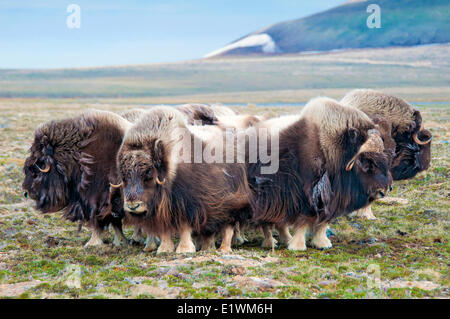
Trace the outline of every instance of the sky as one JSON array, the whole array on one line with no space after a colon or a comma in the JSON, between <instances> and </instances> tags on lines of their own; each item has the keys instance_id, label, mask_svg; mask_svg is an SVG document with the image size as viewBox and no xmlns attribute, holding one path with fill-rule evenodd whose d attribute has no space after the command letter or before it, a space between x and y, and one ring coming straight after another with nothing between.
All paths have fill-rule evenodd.
<instances>
[{"instance_id":1,"label":"sky","mask_svg":"<svg viewBox=\"0 0 450 319\"><path fill-rule=\"evenodd\" d=\"M218 49L247 34L278 22L304 17L344 3L344 0L242 0L238 1L194 0L69 0L0 0L0 68L65 68L156 63L182 61L200 58L214 50ZM67 19L73 12L67 12L69 4L77 4L80 9L80 28L68 28Z\"/></svg>"}]
</instances>

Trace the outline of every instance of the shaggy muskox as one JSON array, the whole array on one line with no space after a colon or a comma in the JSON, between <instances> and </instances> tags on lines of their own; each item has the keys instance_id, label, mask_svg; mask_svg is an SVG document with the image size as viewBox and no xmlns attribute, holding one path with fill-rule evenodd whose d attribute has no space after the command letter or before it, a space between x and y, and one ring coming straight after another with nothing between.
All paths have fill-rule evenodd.
<instances>
[{"instance_id":1,"label":"shaggy muskox","mask_svg":"<svg viewBox=\"0 0 450 319\"><path fill-rule=\"evenodd\" d=\"M147 112L127 131L118 155L118 161L125 197L125 209L133 218L135 224L140 226L149 234L156 234L162 239L157 253L174 251L171 235L179 232L180 240L176 253L195 252L196 248L192 241L191 235L196 234L203 237L202 249L207 249L213 245L214 234L223 231L223 237L220 249L224 251L230 251L234 225L248 210L245 168L244 164L224 164L208 163L196 157L199 146L201 155L208 149L215 152L221 147L220 138L203 138L189 130L186 120L181 113L173 108L157 107ZM215 134L219 131L213 127Z\"/></svg>"},{"instance_id":2,"label":"shaggy muskox","mask_svg":"<svg viewBox=\"0 0 450 319\"><path fill-rule=\"evenodd\" d=\"M64 216L67 220L84 222L93 228L92 236L86 246L103 244L100 237L102 230L111 223L115 232L114 244L119 245L127 242L122 232L121 220L124 213L121 201L112 200L114 193L110 191L110 184L114 185L118 183L119 178L115 159L125 131L132 124L115 113L104 111L91 110L73 118L50 121L39 126L35 131L34 140L30 149L30 155L26 160L24 166L25 179L22 186L26 195L36 202L36 208L43 213L50 213L64 210Z\"/></svg>"},{"instance_id":3,"label":"shaggy muskox","mask_svg":"<svg viewBox=\"0 0 450 319\"><path fill-rule=\"evenodd\" d=\"M287 248L294 250L306 250L305 235L309 226L313 234L312 245L318 248L328 248L332 246L326 235L327 224L338 217L365 206L377 198L384 196L392 181L389 170L389 160L385 152L380 133L371 119L361 111L343 106L330 98L318 98L309 102L298 116L286 116L265 121L257 127L273 129L269 139L279 137L279 168L276 173L260 174L262 163L249 164L247 170L249 185L252 190L250 201L253 214L252 221L257 224L294 225L295 233Z\"/></svg>"},{"instance_id":4,"label":"shaggy muskox","mask_svg":"<svg viewBox=\"0 0 450 319\"><path fill-rule=\"evenodd\" d=\"M360 89L349 92L341 101L342 104L360 109L362 111L372 118L378 116L386 119L392 123L391 134L396 144L395 154L391 169L392 176L394 180L400 180L412 178L418 173L429 168L430 160L432 133L428 130L424 129L423 124L422 117L419 111L414 109L409 103L402 99L376 91L367 89Z\"/></svg>"},{"instance_id":5,"label":"shaggy muskox","mask_svg":"<svg viewBox=\"0 0 450 319\"><path fill-rule=\"evenodd\" d=\"M391 168L391 173L394 180L400 180L412 178L421 171L428 169L431 157L431 144L432 136L431 132L423 128L422 118L420 112L416 110L409 104L405 100L373 90L365 89L360 89L349 92L341 101L342 104L359 109L375 120L380 118L390 123L391 136L394 142L392 146L387 146L388 138L384 138L386 148L390 147L394 148L392 163ZM370 205L356 212L357 216L373 219L375 218L371 210Z\"/></svg>"}]
</instances>

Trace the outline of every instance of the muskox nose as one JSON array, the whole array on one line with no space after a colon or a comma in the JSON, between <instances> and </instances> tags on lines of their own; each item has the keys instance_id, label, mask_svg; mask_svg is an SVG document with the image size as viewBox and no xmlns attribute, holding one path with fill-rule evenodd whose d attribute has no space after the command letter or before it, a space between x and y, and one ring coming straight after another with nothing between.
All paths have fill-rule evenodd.
<instances>
[{"instance_id":1,"label":"muskox nose","mask_svg":"<svg viewBox=\"0 0 450 319\"><path fill-rule=\"evenodd\" d=\"M135 213L141 213L145 211L146 209L144 203L141 201L126 201L125 204L125 209L130 212Z\"/></svg>"},{"instance_id":2,"label":"muskox nose","mask_svg":"<svg viewBox=\"0 0 450 319\"><path fill-rule=\"evenodd\" d=\"M393 188L392 186L389 186L389 192L391 192Z\"/></svg>"},{"instance_id":3,"label":"muskox nose","mask_svg":"<svg viewBox=\"0 0 450 319\"><path fill-rule=\"evenodd\" d=\"M382 191L380 191L378 195L379 195L379 198L381 198L385 197L385 193Z\"/></svg>"},{"instance_id":4,"label":"muskox nose","mask_svg":"<svg viewBox=\"0 0 450 319\"><path fill-rule=\"evenodd\" d=\"M135 210L140 206L139 202L138 204L135 204L134 207L132 203L131 205L129 204L126 206L131 210Z\"/></svg>"},{"instance_id":5,"label":"muskox nose","mask_svg":"<svg viewBox=\"0 0 450 319\"><path fill-rule=\"evenodd\" d=\"M24 192L23 195L25 198L28 198L28 193L26 192Z\"/></svg>"}]
</instances>

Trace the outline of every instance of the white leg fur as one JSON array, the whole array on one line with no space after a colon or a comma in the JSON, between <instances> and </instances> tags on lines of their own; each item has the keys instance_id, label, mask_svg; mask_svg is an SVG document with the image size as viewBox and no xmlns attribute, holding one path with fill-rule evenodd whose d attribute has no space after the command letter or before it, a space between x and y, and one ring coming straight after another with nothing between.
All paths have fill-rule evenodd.
<instances>
[{"instance_id":1,"label":"white leg fur","mask_svg":"<svg viewBox=\"0 0 450 319\"><path fill-rule=\"evenodd\" d=\"M313 237L312 238L311 245L319 249L327 249L332 247L332 243L331 242L327 237L326 233L328 226L327 222L318 226L314 227Z\"/></svg>"},{"instance_id":2,"label":"white leg fur","mask_svg":"<svg viewBox=\"0 0 450 319\"><path fill-rule=\"evenodd\" d=\"M230 225L229 225L224 228L223 233L221 247L220 245L219 251L223 252L228 253L232 251L231 247L231 243L234 231L233 227Z\"/></svg>"},{"instance_id":3,"label":"white leg fur","mask_svg":"<svg viewBox=\"0 0 450 319\"><path fill-rule=\"evenodd\" d=\"M280 243L285 244L289 244L290 240L291 242L292 237L289 231L289 227L287 226L276 226L276 230L278 231L279 235Z\"/></svg>"},{"instance_id":4,"label":"white leg fur","mask_svg":"<svg viewBox=\"0 0 450 319\"><path fill-rule=\"evenodd\" d=\"M376 218L373 213L370 205L368 206L360 209L356 211L356 217L371 220L375 220Z\"/></svg>"},{"instance_id":5,"label":"white leg fur","mask_svg":"<svg viewBox=\"0 0 450 319\"><path fill-rule=\"evenodd\" d=\"M192 229L192 228L186 225L183 225L180 230L180 241L176 250L176 253L194 253L196 252L196 248L192 240L192 235L191 237Z\"/></svg>"},{"instance_id":6,"label":"white leg fur","mask_svg":"<svg viewBox=\"0 0 450 319\"><path fill-rule=\"evenodd\" d=\"M261 245L262 248L272 248L276 247L277 242L275 238L273 238L272 230L272 226L266 225L265 224L262 228L264 236L264 239Z\"/></svg>"},{"instance_id":7,"label":"white leg fur","mask_svg":"<svg viewBox=\"0 0 450 319\"><path fill-rule=\"evenodd\" d=\"M101 238L101 231L98 229L94 228L92 231L92 234L90 240L86 243L84 247L97 246L103 245L104 244Z\"/></svg>"},{"instance_id":8,"label":"white leg fur","mask_svg":"<svg viewBox=\"0 0 450 319\"><path fill-rule=\"evenodd\" d=\"M305 241L307 230L308 230L308 226L309 225L305 224L295 229L295 233L294 235L289 242L288 247L289 250L295 250L304 251L307 249L306 244L306 239Z\"/></svg>"},{"instance_id":9,"label":"white leg fur","mask_svg":"<svg viewBox=\"0 0 450 319\"><path fill-rule=\"evenodd\" d=\"M161 234L161 242L159 248L158 246L157 254L164 253L174 252L174 245L171 237L171 233L170 232L166 232Z\"/></svg>"}]
</instances>

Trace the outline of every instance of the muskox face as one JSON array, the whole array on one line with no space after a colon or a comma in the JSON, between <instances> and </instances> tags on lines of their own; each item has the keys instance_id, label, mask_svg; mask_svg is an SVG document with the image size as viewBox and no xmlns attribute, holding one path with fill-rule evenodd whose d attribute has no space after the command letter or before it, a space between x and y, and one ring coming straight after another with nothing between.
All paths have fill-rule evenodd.
<instances>
[{"instance_id":1,"label":"muskox face","mask_svg":"<svg viewBox=\"0 0 450 319\"><path fill-rule=\"evenodd\" d=\"M162 178L163 163L162 162L162 146L156 141L147 146L143 145L130 145L124 144L118 155L119 168L123 184L125 198L124 207L126 211L136 214L141 214L149 211L148 207L154 197L158 187L162 186L165 182L165 178Z\"/></svg>"},{"instance_id":2,"label":"muskox face","mask_svg":"<svg viewBox=\"0 0 450 319\"><path fill-rule=\"evenodd\" d=\"M357 197L358 206L367 204L378 198L384 197L392 184L392 177L390 171L390 167L391 157L384 147L386 141L383 141L382 134L378 129L370 129L367 133L367 137L364 143L360 146L358 150L347 163L345 169L348 172L352 172L355 180L352 187L353 197ZM356 130L350 129L348 133L349 148L352 149L351 144L358 144L362 136Z\"/></svg>"},{"instance_id":3,"label":"muskox face","mask_svg":"<svg viewBox=\"0 0 450 319\"><path fill-rule=\"evenodd\" d=\"M432 135L430 131L426 130L420 130L417 134L420 144L414 141L412 135L408 133L405 133L397 136L396 141L397 141L394 160L391 170L394 180L400 180L412 178L420 172L428 169L431 158L431 141ZM421 144L425 141L429 141L427 144Z\"/></svg>"},{"instance_id":4,"label":"muskox face","mask_svg":"<svg viewBox=\"0 0 450 319\"><path fill-rule=\"evenodd\" d=\"M45 138L41 139L37 137L34 142L30 150L31 154L26 160L23 168L25 177L22 187L24 191L24 196L29 197L36 202L36 208L43 213L49 213L61 210L68 205L68 181L64 173L64 169L61 165L57 163L54 157L54 148L46 142Z\"/></svg>"},{"instance_id":5,"label":"muskox face","mask_svg":"<svg viewBox=\"0 0 450 319\"><path fill-rule=\"evenodd\" d=\"M371 202L378 198L384 197L391 187L392 179L389 168L389 159L385 154L381 153L362 153L356 161L354 168L367 196L368 201Z\"/></svg>"}]
</instances>

